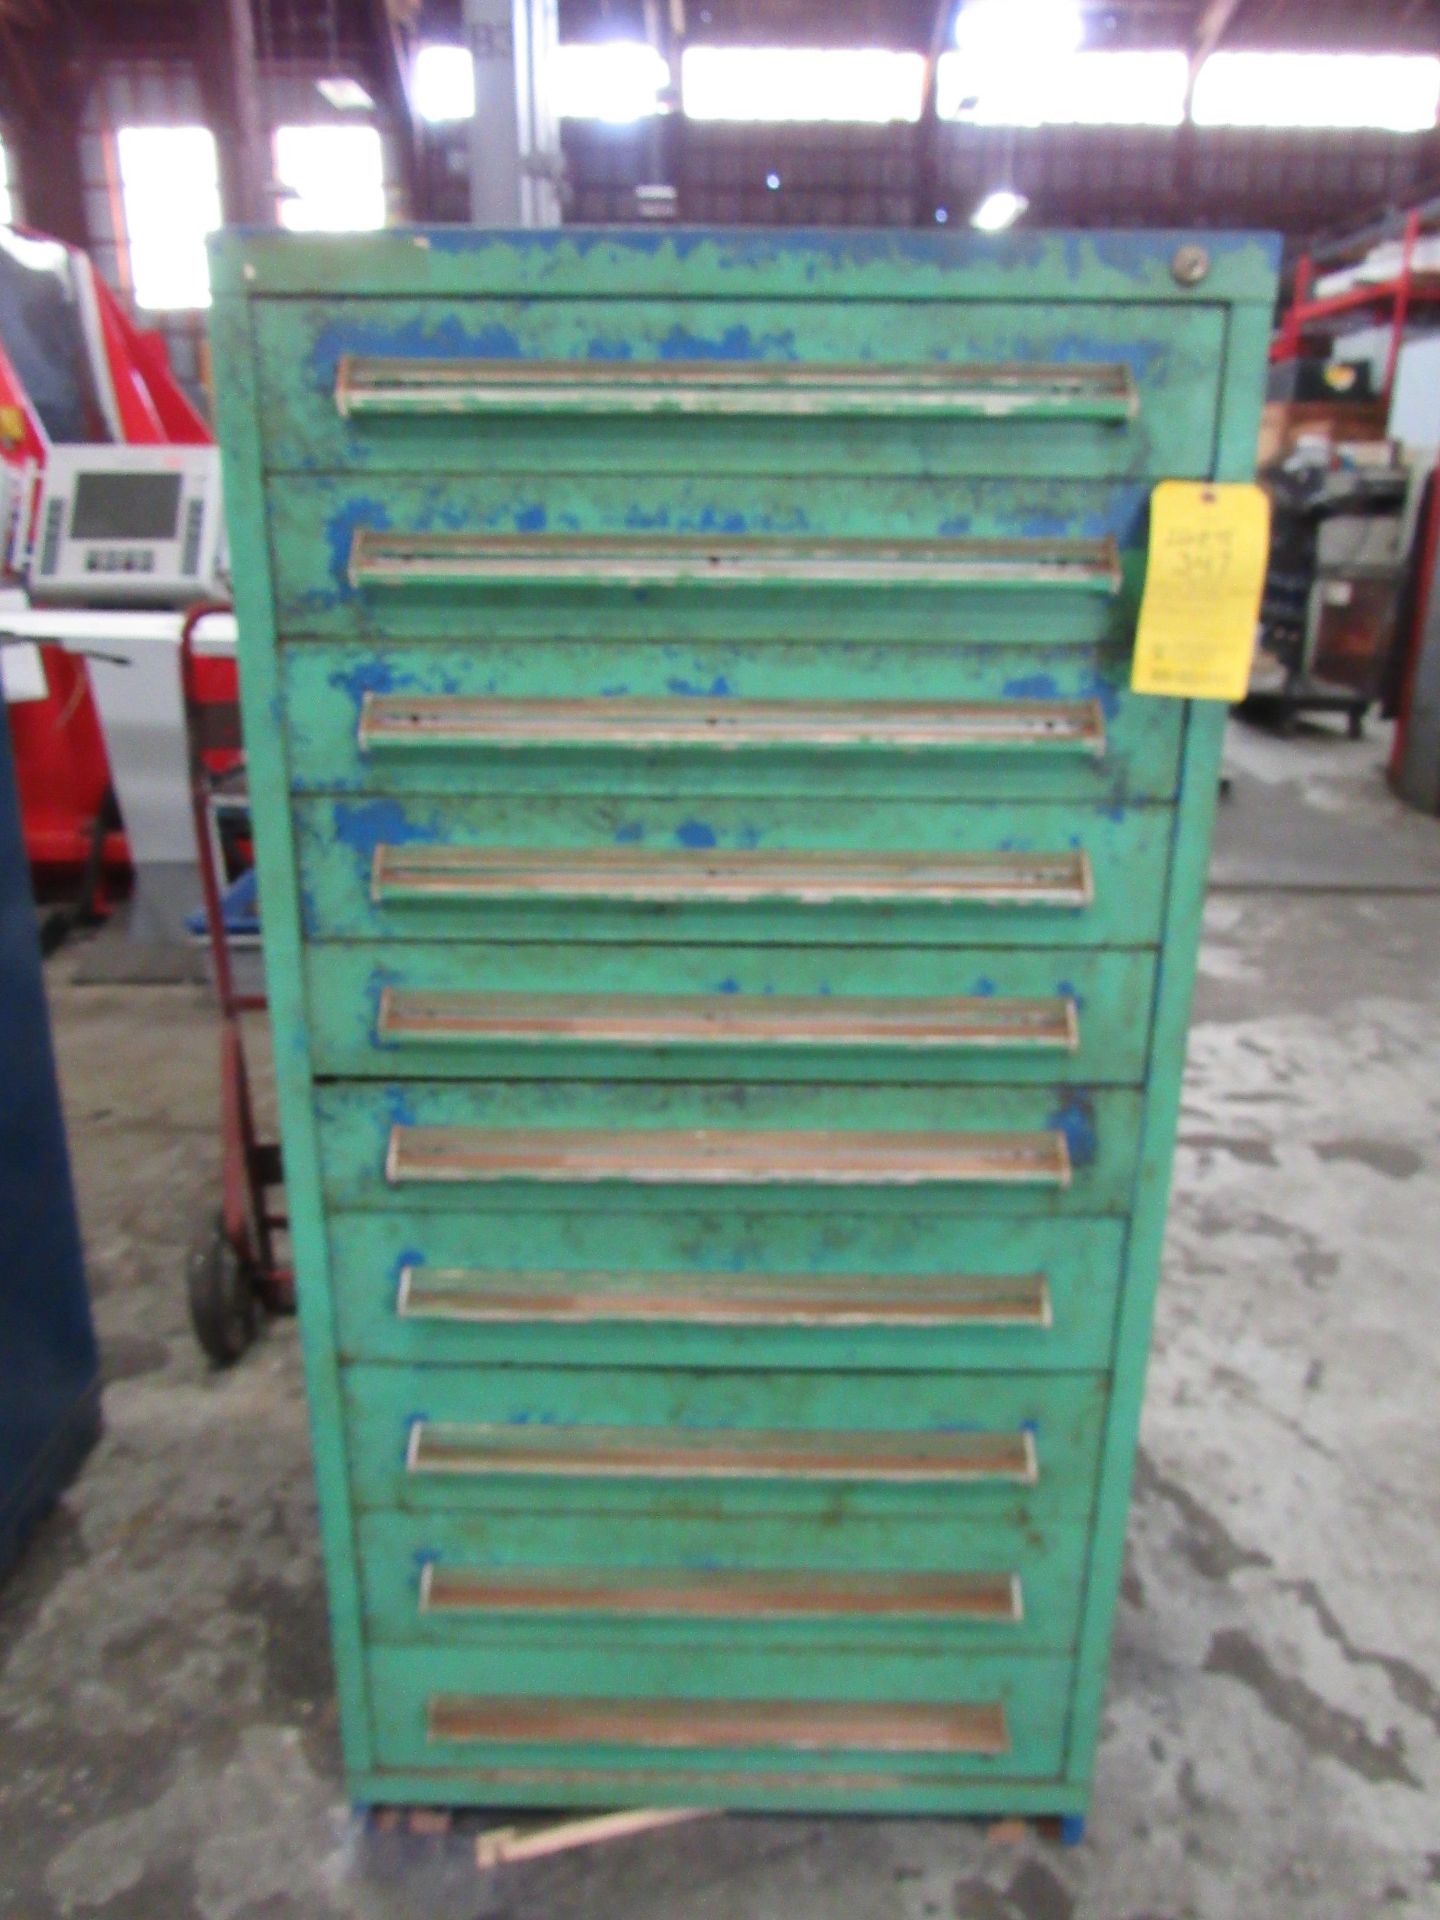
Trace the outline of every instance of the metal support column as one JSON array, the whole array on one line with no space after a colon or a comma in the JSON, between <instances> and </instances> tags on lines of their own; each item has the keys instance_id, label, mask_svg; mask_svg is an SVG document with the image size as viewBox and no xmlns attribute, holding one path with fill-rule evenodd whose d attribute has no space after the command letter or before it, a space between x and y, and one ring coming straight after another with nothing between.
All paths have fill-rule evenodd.
<instances>
[{"instance_id":1,"label":"metal support column","mask_svg":"<svg viewBox=\"0 0 1440 1920\"><path fill-rule=\"evenodd\" d=\"M475 224L493 226L540 226L560 224L559 184L561 160L557 120L550 102L551 64L557 36L557 0L464 0L465 33L475 69L475 113L469 128L471 219Z\"/></svg>"}]
</instances>

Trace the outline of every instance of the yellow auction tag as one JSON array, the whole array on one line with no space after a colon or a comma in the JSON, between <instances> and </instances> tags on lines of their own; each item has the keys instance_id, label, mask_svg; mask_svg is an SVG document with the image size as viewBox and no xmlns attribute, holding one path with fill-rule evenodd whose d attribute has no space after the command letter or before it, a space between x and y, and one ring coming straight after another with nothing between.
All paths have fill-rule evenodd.
<instances>
[{"instance_id":1,"label":"yellow auction tag","mask_svg":"<svg viewBox=\"0 0 1440 1920\"><path fill-rule=\"evenodd\" d=\"M1269 501L1256 485L1164 481L1152 495L1147 570L1130 681L1134 692L1235 702L1246 694L1268 557Z\"/></svg>"}]
</instances>

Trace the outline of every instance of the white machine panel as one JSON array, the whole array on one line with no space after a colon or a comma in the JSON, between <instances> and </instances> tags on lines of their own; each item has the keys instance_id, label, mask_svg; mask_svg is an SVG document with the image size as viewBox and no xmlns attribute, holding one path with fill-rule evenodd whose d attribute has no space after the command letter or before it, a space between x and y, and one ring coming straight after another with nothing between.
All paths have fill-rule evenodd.
<instances>
[{"instance_id":1,"label":"white machine panel","mask_svg":"<svg viewBox=\"0 0 1440 1920\"><path fill-rule=\"evenodd\" d=\"M223 528L218 450L214 446L52 445L47 454L29 576L30 595L37 601L173 604L214 592L219 574Z\"/></svg>"},{"instance_id":2,"label":"white machine panel","mask_svg":"<svg viewBox=\"0 0 1440 1920\"><path fill-rule=\"evenodd\" d=\"M25 493L25 477L19 465L0 458L0 576L10 572L12 567L12 557L18 553L20 542L21 508Z\"/></svg>"}]
</instances>

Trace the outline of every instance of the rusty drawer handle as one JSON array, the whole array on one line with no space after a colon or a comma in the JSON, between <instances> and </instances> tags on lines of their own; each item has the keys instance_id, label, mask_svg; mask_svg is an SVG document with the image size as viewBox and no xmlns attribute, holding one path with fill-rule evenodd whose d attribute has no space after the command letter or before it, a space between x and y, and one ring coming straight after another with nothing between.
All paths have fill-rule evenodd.
<instances>
[{"instance_id":1,"label":"rusty drawer handle","mask_svg":"<svg viewBox=\"0 0 1440 1920\"><path fill-rule=\"evenodd\" d=\"M919 1133L797 1130L744 1132L708 1129L633 1131L404 1126L391 1128L384 1172L390 1185L523 1182L573 1184L900 1187L940 1184L1069 1187L1071 1165L1066 1135L1058 1130L1003 1133Z\"/></svg>"},{"instance_id":2,"label":"rusty drawer handle","mask_svg":"<svg viewBox=\"0 0 1440 1920\"><path fill-rule=\"evenodd\" d=\"M838 904L955 905L1083 910L1093 902L1092 868L1085 851L1051 854L976 853L960 855L767 852L640 852L610 847L572 851L404 844L377 846L371 864L371 897L376 905L466 904L493 901L589 900L684 905L786 903L805 907Z\"/></svg>"},{"instance_id":3,"label":"rusty drawer handle","mask_svg":"<svg viewBox=\"0 0 1440 1920\"><path fill-rule=\"evenodd\" d=\"M568 1427L509 1424L456 1424L417 1419L410 1425L405 1467L409 1476L600 1478L645 1481L782 1481L892 1485L1037 1484L1040 1469L1032 1432L961 1432L701 1430L653 1427Z\"/></svg>"},{"instance_id":4,"label":"rusty drawer handle","mask_svg":"<svg viewBox=\"0 0 1440 1920\"><path fill-rule=\"evenodd\" d=\"M1106 743L1104 716L1099 701L890 702L861 700L828 702L685 698L499 699L452 696L400 696L365 693L356 732L359 753L414 756L470 750L566 749L598 748L641 752L690 748L720 751L884 749L1027 752L1104 758Z\"/></svg>"},{"instance_id":5,"label":"rusty drawer handle","mask_svg":"<svg viewBox=\"0 0 1440 1920\"><path fill-rule=\"evenodd\" d=\"M725 546L703 536L546 536L413 532L361 527L353 534L348 571L352 588L406 589L450 586L525 587L840 588L982 589L1118 593L1123 578L1114 539L786 539L761 537Z\"/></svg>"},{"instance_id":6,"label":"rusty drawer handle","mask_svg":"<svg viewBox=\"0 0 1440 1920\"><path fill-rule=\"evenodd\" d=\"M427 1561L420 1574L418 1611L427 1616L505 1615L612 1615L627 1618L745 1620L946 1620L1019 1625L1024 1617L1021 1581L1015 1573L947 1574L726 1571L685 1573L646 1569L590 1569L571 1571L478 1570Z\"/></svg>"},{"instance_id":7,"label":"rusty drawer handle","mask_svg":"<svg viewBox=\"0 0 1440 1920\"><path fill-rule=\"evenodd\" d=\"M419 991L388 987L382 991L375 1026L376 1044L388 1047L584 1044L638 1047L687 1046L785 1048L893 1048L911 1051L1014 1051L1073 1054L1079 1046L1078 1011L1072 997L1012 998L973 996L918 998L853 996L545 994Z\"/></svg>"},{"instance_id":8,"label":"rusty drawer handle","mask_svg":"<svg viewBox=\"0 0 1440 1920\"><path fill-rule=\"evenodd\" d=\"M573 1698L436 1695L428 1701L426 1724L430 1742L529 1747L620 1747L674 1752L735 1751L775 1748L794 1753L866 1753L1002 1757L1011 1750L1003 1703L932 1705L693 1699Z\"/></svg>"},{"instance_id":9,"label":"rusty drawer handle","mask_svg":"<svg viewBox=\"0 0 1440 1920\"><path fill-rule=\"evenodd\" d=\"M338 363L334 394L337 413L344 419L537 415L593 417L622 416L929 418L1003 423L1019 420L1080 421L1123 426L1137 416L1138 397L1131 369L1120 363L891 364L560 361L421 358L343 355Z\"/></svg>"},{"instance_id":10,"label":"rusty drawer handle","mask_svg":"<svg viewBox=\"0 0 1440 1920\"><path fill-rule=\"evenodd\" d=\"M666 1324L767 1329L1049 1329L1054 1322L1049 1288L1044 1274L903 1276L876 1274L606 1273L447 1268L407 1265L401 1273L395 1311L404 1320L437 1324L590 1326Z\"/></svg>"}]
</instances>

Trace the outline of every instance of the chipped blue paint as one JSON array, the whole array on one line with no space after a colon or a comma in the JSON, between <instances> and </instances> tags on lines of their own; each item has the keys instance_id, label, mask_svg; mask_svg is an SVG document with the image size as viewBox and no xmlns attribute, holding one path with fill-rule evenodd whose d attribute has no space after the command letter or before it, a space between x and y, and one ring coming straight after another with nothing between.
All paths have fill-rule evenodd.
<instances>
[{"instance_id":1,"label":"chipped blue paint","mask_svg":"<svg viewBox=\"0 0 1440 1920\"><path fill-rule=\"evenodd\" d=\"M732 324L717 335L700 335L677 323L657 343L657 355L663 361L716 361L796 360L797 348L793 329L788 328L770 333L753 334L745 324Z\"/></svg>"},{"instance_id":2,"label":"chipped blue paint","mask_svg":"<svg viewBox=\"0 0 1440 1920\"><path fill-rule=\"evenodd\" d=\"M1043 540L1063 538L1072 532L1074 525L1073 517L1063 512L1031 512L1020 521L1019 533L1021 538Z\"/></svg>"},{"instance_id":3,"label":"chipped blue paint","mask_svg":"<svg viewBox=\"0 0 1440 1920\"><path fill-rule=\"evenodd\" d=\"M739 994L742 990L738 981L730 975L718 982L715 991L720 994L729 995Z\"/></svg>"},{"instance_id":4,"label":"chipped blue paint","mask_svg":"<svg viewBox=\"0 0 1440 1920\"><path fill-rule=\"evenodd\" d=\"M425 678L396 663L395 658L374 654L349 656L352 663L327 675L327 684L347 696L358 710L366 694L385 694L427 688L428 684Z\"/></svg>"},{"instance_id":5,"label":"chipped blue paint","mask_svg":"<svg viewBox=\"0 0 1440 1920\"><path fill-rule=\"evenodd\" d=\"M996 982L988 976L982 976L973 983L972 992L974 996L983 998L996 996L998 990Z\"/></svg>"},{"instance_id":6,"label":"chipped blue paint","mask_svg":"<svg viewBox=\"0 0 1440 1920\"><path fill-rule=\"evenodd\" d=\"M1121 703L1121 690L1113 679L1095 670L1087 670L1081 678L1079 690L1081 697L1095 700L1099 704L1106 719L1113 720L1118 713Z\"/></svg>"},{"instance_id":7,"label":"chipped blue paint","mask_svg":"<svg viewBox=\"0 0 1440 1920\"><path fill-rule=\"evenodd\" d=\"M713 828L704 822L688 818L677 826L674 837L679 844L691 850L711 849L717 846L717 837Z\"/></svg>"},{"instance_id":8,"label":"chipped blue paint","mask_svg":"<svg viewBox=\"0 0 1440 1920\"><path fill-rule=\"evenodd\" d=\"M736 511L723 512L707 505L695 515L692 521L686 520L688 530L699 533L739 534L746 530L746 520L743 513Z\"/></svg>"},{"instance_id":9,"label":"chipped blue paint","mask_svg":"<svg viewBox=\"0 0 1440 1920\"><path fill-rule=\"evenodd\" d=\"M441 836L435 816L417 817L396 799L376 798L357 802L336 800L333 811L335 838L369 861L379 846L432 842Z\"/></svg>"},{"instance_id":10,"label":"chipped blue paint","mask_svg":"<svg viewBox=\"0 0 1440 1920\"><path fill-rule=\"evenodd\" d=\"M626 509L622 524L626 531L654 531L667 529L670 525L670 516L668 508L663 506L649 511L633 504Z\"/></svg>"},{"instance_id":11,"label":"chipped blue paint","mask_svg":"<svg viewBox=\"0 0 1440 1920\"><path fill-rule=\"evenodd\" d=\"M1065 1091L1061 1104L1046 1117L1046 1128L1061 1132L1065 1136L1072 1165L1078 1167L1089 1166L1095 1159L1097 1143L1093 1096L1085 1088L1073 1088Z\"/></svg>"},{"instance_id":12,"label":"chipped blue paint","mask_svg":"<svg viewBox=\"0 0 1440 1920\"><path fill-rule=\"evenodd\" d=\"M349 563L355 533L362 528L389 529L394 524L384 499L358 495L343 498L340 505L325 519L324 532L330 563L330 574L335 583L335 594L326 598L331 605L353 600L358 595L349 578Z\"/></svg>"},{"instance_id":13,"label":"chipped blue paint","mask_svg":"<svg viewBox=\"0 0 1440 1920\"><path fill-rule=\"evenodd\" d=\"M708 684L703 684L678 676L669 677L664 684L668 692L681 697L720 698L732 696L734 690L728 678L722 674L716 674Z\"/></svg>"},{"instance_id":14,"label":"chipped blue paint","mask_svg":"<svg viewBox=\"0 0 1440 1920\"><path fill-rule=\"evenodd\" d=\"M547 525L547 511L543 504L536 503L517 508L514 514L514 524L517 531L526 533L544 531Z\"/></svg>"},{"instance_id":15,"label":"chipped blue paint","mask_svg":"<svg viewBox=\"0 0 1440 1920\"><path fill-rule=\"evenodd\" d=\"M523 356L520 341L511 328L492 321L478 326L467 325L461 315L452 311L437 320L433 315L418 316L398 326L392 318L377 323L350 317L316 327L309 356L309 381L328 396L333 391L340 359L347 353L413 359L515 359Z\"/></svg>"},{"instance_id":16,"label":"chipped blue paint","mask_svg":"<svg viewBox=\"0 0 1440 1920\"><path fill-rule=\"evenodd\" d=\"M1011 678L1002 683L1002 695L1008 699L1022 700L1053 701L1063 697L1060 685L1052 674L1040 672Z\"/></svg>"},{"instance_id":17,"label":"chipped blue paint","mask_svg":"<svg viewBox=\"0 0 1440 1920\"><path fill-rule=\"evenodd\" d=\"M385 1121L381 1142L388 1134L389 1128L395 1126L413 1126L417 1124L415 1107L411 1092L408 1088L399 1084L391 1083L383 1086L381 1092ZM382 1143L382 1161L384 1148Z\"/></svg>"},{"instance_id":18,"label":"chipped blue paint","mask_svg":"<svg viewBox=\"0 0 1440 1920\"><path fill-rule=\"evenodd\" d=\"M641 843L644 838L644 825L636 820L620 824L615 828L613 836L614 842L621 845Z\"/></svg>"}]
</instances>

